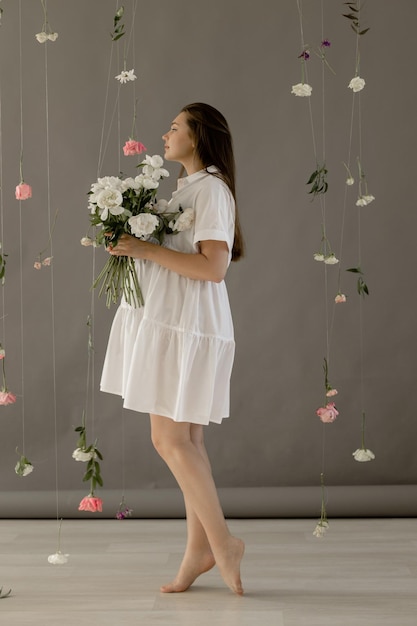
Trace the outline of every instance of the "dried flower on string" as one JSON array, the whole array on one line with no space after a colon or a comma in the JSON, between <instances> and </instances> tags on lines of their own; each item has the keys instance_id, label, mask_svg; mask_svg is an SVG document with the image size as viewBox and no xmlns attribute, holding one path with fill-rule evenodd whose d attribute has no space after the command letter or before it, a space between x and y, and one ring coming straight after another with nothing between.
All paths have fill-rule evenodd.
<instances>
[{"instance_id":1,"label":"dried flower on string","mask_svg":"<svg viewBox=\"0 0 417 626\"><path fill-rule=\"evenodd\" d=\"M83 237L80 241L81 245L86 247L90 246L94 246L94 242L95 243L93 239L87 236L85 237Z\"/></svg>"},{"instance_id":2,"label":"dried flower on string","mask_svg":"<svg viewBox=\"0 0 417 626\"><path fill-rule=\"evenodd\" d=\"M95 512L102 512L102 508L103 502L101 498L96 497L91 493L82 499L78 508L78 510L82 511Z\"/></svg>"},{"instance_id":3,"label":"dried flower on string","mask_svg":"<svg viewBox=\"0 0 417 626\"><path fill-rule=\"evenodd\" d=\"M374 196L369 194L369 195L360 196L356 202L356 206L366 206L372 202L375 198Z\"/></svg>"},{"instance_id":4,"label":"dried flower on string","mask_svg":"<svg viewBox=\"0 0 417 626\"><path fill-rule=\"evenodd\" d=\"M359 448L354 452L352 454L355 460L359 462L365 462L370 461L375 459L375 454L371 451L372 450Z\"/></svg>"},{"instance_id":5,"label":"dried flower on string","mask_svg":"<svg viewBox=\"0 0 417 626\"><path fill-rule=\"evenodd\" d=\"M34 468L32 463L27 459L25 455L22 454L20 458L15 467L15 471L18 476L24 477L28 475L32 472ZM18 453L18 451L16 448L16 452Z\"/></svg>"},{"instance_id":6,"label":"dried flower on string","mask_svg":"<svg viewBox=\"0 0 417 626\"><path fill-rule=\"evenodd\" d=\"M360 91L364 88L366 83L364 79L358 76L356 76L350 80L348 87L355 93Z\"/></svg>"},{"instance_id":7,"label":"dried flower on string","mask_svg":"<svg viewBox=\"0 0 417 626\"><path fill-rule=\"evenodd\" d=\"M8 390L7 386L6 377L5 363L6 359L5 358L6 354L1 344L0 345L0 351L1 355L0 358L2 365L2 369L3 383L2 387L0 391L0 405L4 405L3 406L15 403L16 401L16 396Z\"/></svg>"},{"instance_id":8,"label":"dried flower on string","mask_svg":"<svg viewBox=\"0 0 417 626\"><path fill-rule=\"evenodd\" d=\"M53 554L48 556L48 563L55 565L61 565L67 563L68 561L69 554L63 554L61 551L61 538L62 518L60 521L58 532L58 541L57 552Z\"/></svg>"},{"instance_id":9,"label":"dried flower on string","mask_svg":"<svg viewBox=\"0 0 417 626\"><path fill-rule=\"evenodd\" d=\"M132 156L140 154L145 151L146 151L146 147L141 142L130 139L124 144L123 148L123 152L125 156Z\"/></svg>"},{"instance_id":10,"label":"dried flower on string","mask_svg":"<svg viewBox=\"0 0 417 626\"><path fill-rule=\"evenodd\" d=\"M320 253L314 253L313 257L315 261L324 262L325 258L324 254Z\"/></svg>"},{"instance_id":11,"label":"dried flower on string","mask_svg":"<svg viewBox=\"0 0 417 626\"><path fill-rule=\"evenodd\" d=\"M135 69L130 69L132 70L124 70L119 74L114 77L122 84L126 83L130 81L134 81L137 77L134 73Z\"/></svg>"},{"instance_id":12,"label":"dried flower on string","mask_svg":"<svg viewBox=\"0 0 417 626\"><path fill-rule=\"evenodd\" d=\"M320 407L316 412L317 416L319 416L321 421L324 423L330 423L334 422L339 413L336 408L335 403L331 402L324 407Z\"/></svg>"},{"instance_id":13,"label":"dried flower on string","mask_svg":"<svg viewBox=\"0 0 417 626\"><path fill-rule=\"evenodd\" d=\"M90 512L102 511L102 500L95 497L95 490L98 484L102 488L103 482L101 475L100 462L104 458L98 449L96 440L93 444L87 445L86 437L85 414L83 411L82 422L82 426L75 428L75 432L79 433L79 437L77 443L77 447L71 456L77 461L87 462L86 470L83 478L83 482L90 481L90 494L82 500L79 506L79 510L92 511ZM89 346L90 348L91 337L89 337Z\"/></svg>"},{"instance_id":14,"label":"dried flower on string","mask_svg":"<svg viewBox=\"0 0 417 626\"><path fill-rule=\"evenodd\" d=\"M123 496L118 509L116 513L116 519L121 520L125 519L132 516L133 512L133 510L127 507L124 501L124 496Z\"/></svg>"},{"instance_id":15,"label":"dried flower on string","mask_svg":"<svg viewBox=\"0 0 417 626\"><path fill-rule=\"evenodd\" d=\"M291 93L297 96L302 97L307 97L311 96L312 92L312 86L306 83L299 83L292 86Z\"/></svg>"},{"instance_id":16,"label":"dried flower on string","mask_svg":"<svg viewBox=\"0 0 417 626\"><path fill-rule=\"evenodd\" d=\"M335 297L335 302L336 304L341 303L345 303L347 300L347 296L344 294L339 292Z\"/></svg>"},{"instance_id":17,"label":"dried flower on string","mask_svg":"<svg viewBox=\"0 0 417 626\"><path fill-rule=\"evenodd\" d=\"M355 460L359 462L367 462L375 459L375 455L370 449L366 448L365 441L365 412L362 412L362 417L361 440L361 447L354 451L352 454Z\"/></svg>"},{"instance_id":18,"label":"dried flower on string","mask_svg":"<svg viewBox=\"0 0 417 626\"><path fill-rule=\"evenodd\" d=\"M36 38L39 43L44 43L48 41L55 42L58 37L58 33L54 32L51 28L48 20L46 4L46 0L41 0L44 16L44 20L41 32L35 35Z\"/></svg>"},{"instance_id":19,"label":"dried flower on string","mask_svg":"<svg viewBox=\"0 0 417 626\"><path fill-rule=\"evenodd\" d=\"M335 253L331 253L331 254L325 257L324 259L324 263L329 265L333 265L339 263L339 261L335 255L333 254Z\"/></svg>"},{"instance_id":20,"label":"dried flower on string","mask_svg":"<svg viewBox=\"0 0 417 626\"><path fill-rule=\"evenodd\" d=\"M28 184L21 182L16 187L15 192L15 196L17 200L24 200L28 199L32 197L32 187Z\"/></svg>"},{"instance_id":21,"label":"dried flower on string","mask_svg":"<svg viewBox=\"0 0 417 626\"><path fill-rule=\"evenodd\" d=\"M327 517L326 507L325 494L324 474L322 472L320 476L321 486L321 511L320 518L313 532L313 535L318 538L322 538L328 529L329 525Z\"/></svg>"}]
</instances>

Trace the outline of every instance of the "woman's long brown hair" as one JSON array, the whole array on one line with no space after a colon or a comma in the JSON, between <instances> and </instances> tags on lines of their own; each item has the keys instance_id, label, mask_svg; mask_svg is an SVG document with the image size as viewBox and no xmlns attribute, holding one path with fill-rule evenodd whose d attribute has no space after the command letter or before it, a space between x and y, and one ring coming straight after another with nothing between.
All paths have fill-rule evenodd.
<instances>
[{"instance_id":1,"label":"woman's long brown hair","mask_svg":"<svg viewBox=\"0 0 417 626\"><path fill-rule=\"evenodd\" d=\"M236 173L232 137L226 120L222 114L212 106L202 103L193 103L183 107L182 111L186 114L191 133L196 145L195 150L204 168L214 165L218 171L212 174L223 180L230 190L235 201L236 206L235 221L235 233L232 251L232 261L238 261L244 254L244 244L236 200Z\"/></svg>"}]
</instances>

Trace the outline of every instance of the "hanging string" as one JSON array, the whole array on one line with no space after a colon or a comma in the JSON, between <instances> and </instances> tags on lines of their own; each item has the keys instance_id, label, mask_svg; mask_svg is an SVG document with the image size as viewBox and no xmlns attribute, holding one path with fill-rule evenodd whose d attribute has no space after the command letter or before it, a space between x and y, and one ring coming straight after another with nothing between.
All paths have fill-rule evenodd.
<instances>
[{"instance_id":1,"label":"hanging string","mask_svg":"<svg viewBox=\"0 0 417 626\"><path fill-rule=\"evenodd\" d=\"M59 519L59 466L58 443L57 404L56 355L55 308L54 266L53 262L50 266L51 304L51 330L52 352L52 373L53 395L54 444L55 454L55 484L56 514L57 522ZM50 134L49 111L49 95L48 72L48 42L44 42L44 49L45 77L45 104L46 138L46 164L47 186L47 218L49 235L50 255L52 259L54 254L53 249L51 203L50 166ZM44 7L46 12L47 6L47 0L44 0Z\"/></svg>"},{"instance_id":2,"label":"hanging string","mask_svg":"<svg viewBox=\"0 0 417 626\"><path fill-rule=\"evenodd\" d=\"M3 146L2 123L2 93L1 74L0 77L0 240L2 248L0 252L4 256L4 209L3 186ZM3 346L6 350L6 324L5 320L6 316L6 307L5 288L2 289L2 311L1 315L2 321L2 338Z\"/></svg>"},{"instance_id":3,"label":"hanging string","mask_svg":"<svg viewBox=\"0 0 417 626\"><path fill-rule=\"evenodd\" d=\"M20 272L20 328L21 350L21 395L22 417L22 454L26 457L25 450L25 402L24 379L24 364L25 360L24 349L24 318L23 295L23 228L22 201L19 199L19 244L20 248L19 252ZM20 101L20 158L23 159L23 65L22 42L22 21L21 0L19 0L18 8L19 18L19 79Z\"/></svg>"}]
</instances>

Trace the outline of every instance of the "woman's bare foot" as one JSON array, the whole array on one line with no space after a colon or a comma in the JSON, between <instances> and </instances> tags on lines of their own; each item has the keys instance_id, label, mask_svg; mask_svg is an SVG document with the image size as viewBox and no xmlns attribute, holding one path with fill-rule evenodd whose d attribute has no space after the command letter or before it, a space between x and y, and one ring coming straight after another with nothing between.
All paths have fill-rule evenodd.
<instances>
[{"instance_id":1,"label":"woman's bare foot","mask_svg":"<svg viewBox=\"0 0 417 626\"><path fill-rule=\"evenodd\" d=\"M215 560L212 553L208 552L197 556L194 552L193 556L186 553L180 567L177 575L174 580L170 583L161 587L160 591L164 593L177 593L186 591L200 575L208 571L213 568L215 564Z\"/></svg>"},{"instance_id":2,"label":"woman's bare foot","mask_svg":"<svg viewBox=\"0 0 417 626\"><path fill-rule=\"evenodd\" d=\"M244 554L245 546L242 540L234 537L230 537L222 555L218 557L216 562L224 581L231 590L238 595L242 595L244 593L240 576L240 564Z\"/></svg>"}]
</instances>

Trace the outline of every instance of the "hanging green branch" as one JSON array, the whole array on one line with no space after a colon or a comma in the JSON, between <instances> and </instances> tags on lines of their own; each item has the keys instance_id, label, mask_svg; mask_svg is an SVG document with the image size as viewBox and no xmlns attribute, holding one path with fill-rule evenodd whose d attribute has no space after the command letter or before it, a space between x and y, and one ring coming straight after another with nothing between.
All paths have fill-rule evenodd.
<instances>
[{"instance_id":1,"label":"hanging green branch","mask_svg":"<svg viewBox=\"0 0 417 626\"><path fill-rule=\"evenodd\" d=\"M354 268L350 268L346 270L346 271L354 273L359 274L357 282L357 291L360 296L370 295L369 294L369 290L367 285L365 282L363 277L364 275L359 265L358 267Z\"/></svg>"},{"instance_id":2,"label":"hanging green branch","mask_svg":"<svg viewBox=\"0 0 417 626\"><path fill-rule=\"evenodd\" d=\"M325 163L321 167L317 166L317 168L311 175L306 184L312 186L308 193L313 195L314 198L319 194L323 194L327 192L328 188L328 184L326 179L328 171L325 166Z\"/></svg>"},{"instance_id":3,"label":"hanging green branch","mask_svg":"<svg viewBox=\"0 0 417 626\"><path fill-rule=\"evenodd\" d=\"M5 283L5 274L6 258L8 255L4 253L2 255L0 252L0 280L2 285L6 284ZM2 249L2 245L0 242L0 250Z\"/></svg>"},{"instance_id":4,"label":"hanging green branch","mask_svg":"<svg viewBox=\"0 0 417 626\"><path fill-rule=\"evenodd\" d=\"M124 14L124 6L121 6L117 11L114 17L113 24L113 31L111 34L112 41L116 41L122 37L125 33L124 27L125 28L124 24L120 22Z\"/></svg>"},{"instance_id":5,"label":"hanging green branch","mask_svg":"<svg viewBox=\"0 0 417 626\"><path fill-rule=\"evenodd\" d=\"M359 21L360 9L358 2L352 3L354 2L346 2L344 3L350 11L350 13L342 15L351 21L351 26L354 31L357 35L363 35L371 29L369 27L362 30L361 29Z\"/></svg>"}]
</instances>

